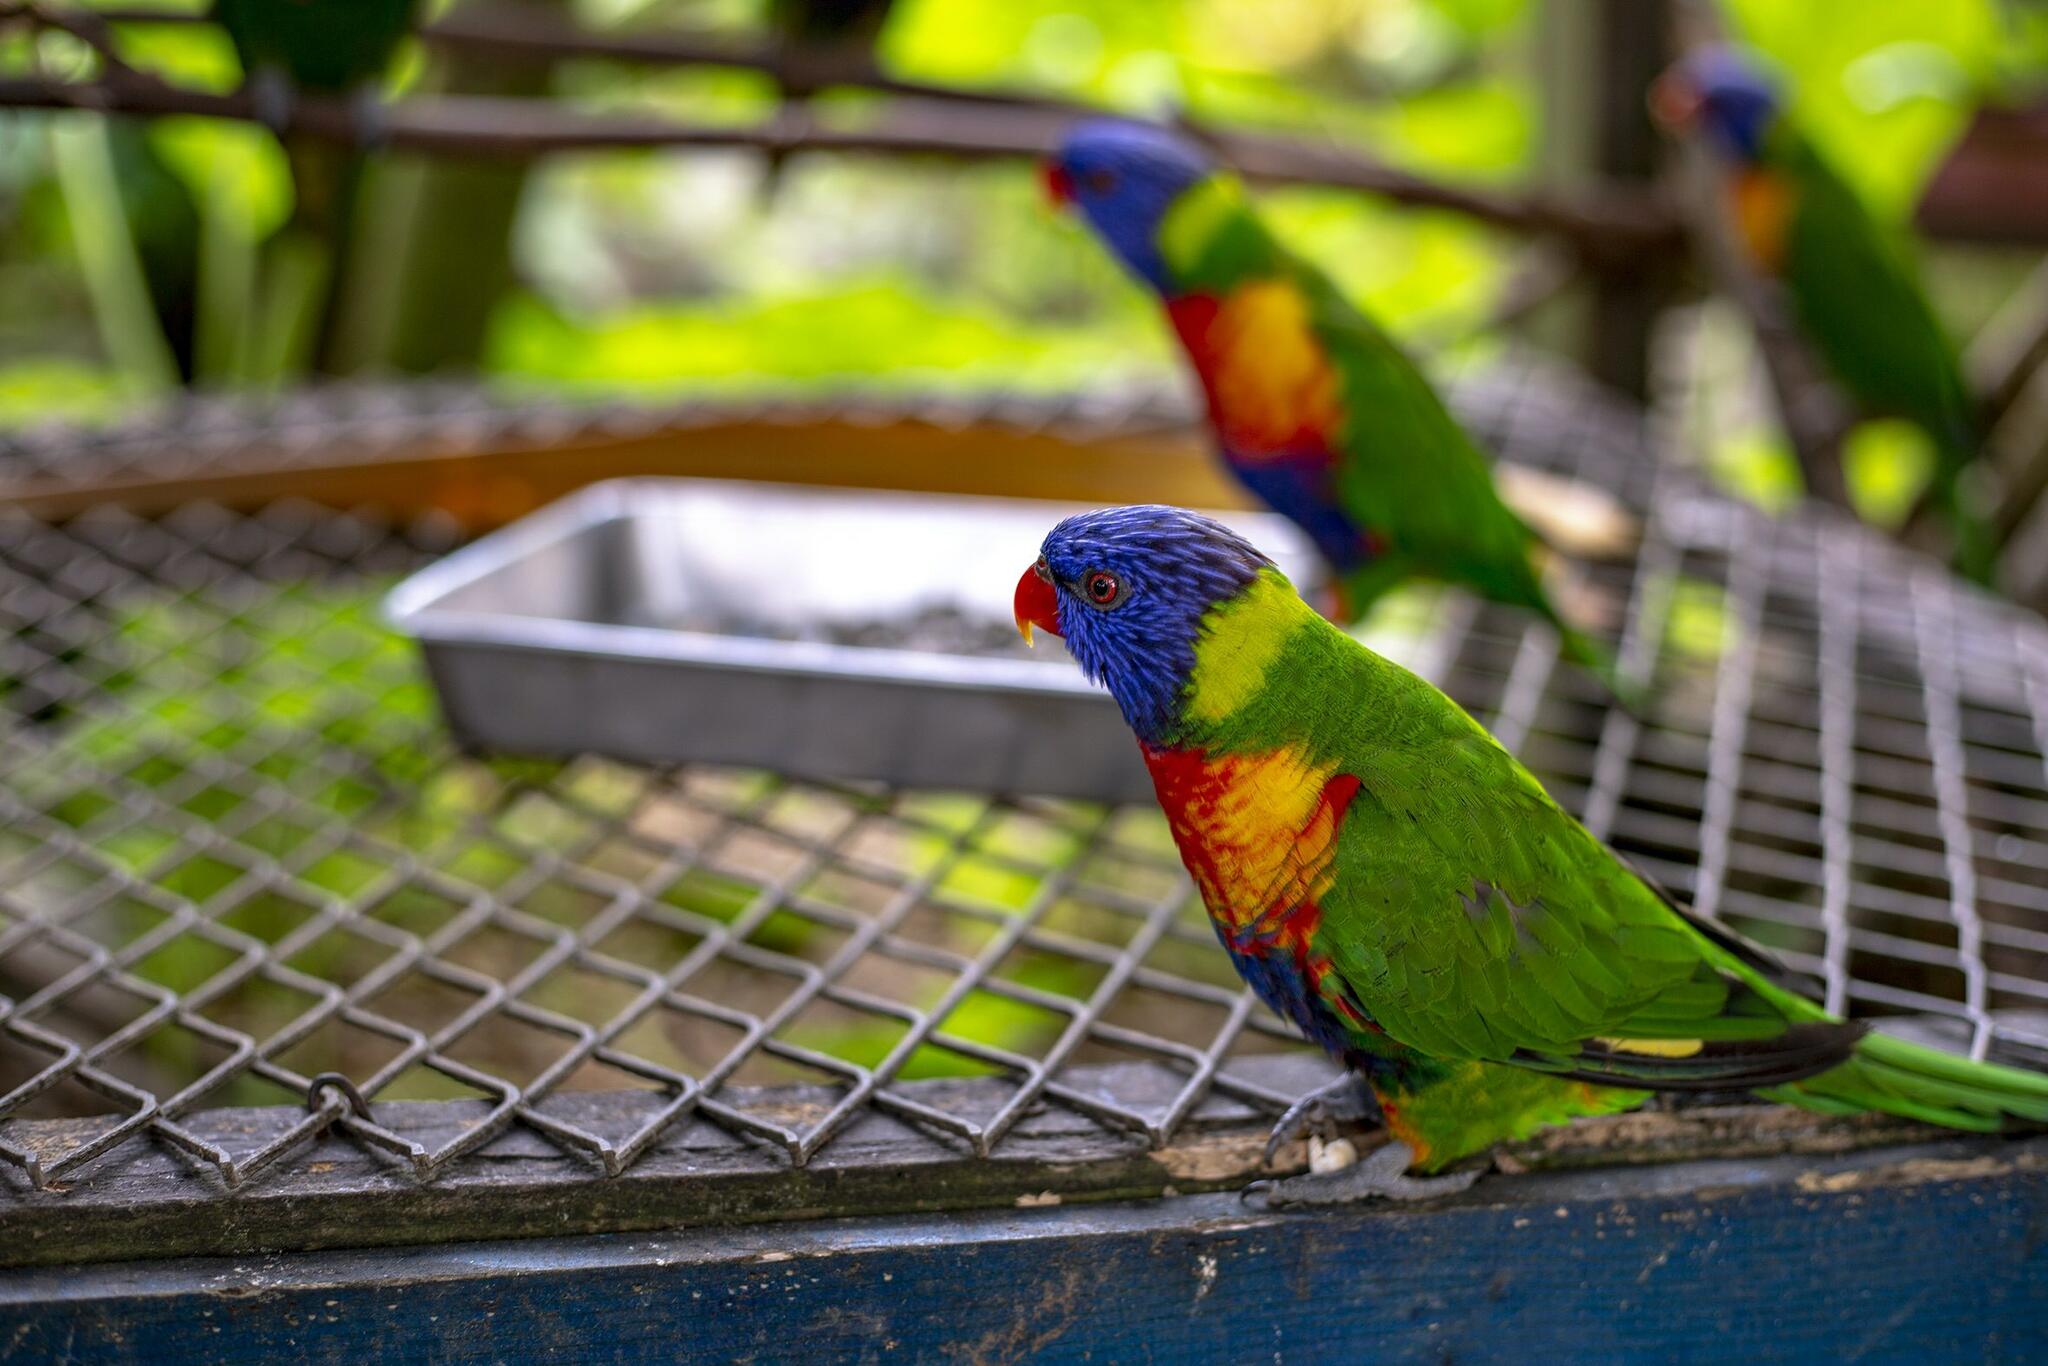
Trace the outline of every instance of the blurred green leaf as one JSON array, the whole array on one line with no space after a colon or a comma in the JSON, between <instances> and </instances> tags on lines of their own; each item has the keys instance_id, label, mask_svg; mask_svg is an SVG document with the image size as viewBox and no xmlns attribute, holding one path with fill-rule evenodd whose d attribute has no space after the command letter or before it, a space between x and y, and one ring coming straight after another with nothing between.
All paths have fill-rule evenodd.
<instances>
[{"instance_id":1,"label":"blurred green leaf","mask_svg":"<svg viewBox=\"0 0 2048 1366\"><path fill-rule=\"evenodd\" d=\"M1751 429L1712 441L1707 456L1709 474L1719 486L1769 512L1777 515L1793 509L1804 494L1804 483L1797 459L1789 444L1778 433Z\"/></svg>"},{"instance_id":2,"label":"blurred green leaf","mask_svg":"<svg viewBox=\"0 0 2048 1366\"><path fill-rule=\"evenodd\" d=\"M124 206L107 124L87 117L73 116L51 121L49 128L57 171L80 270L92 299L106 352L134 388L144 391L174 386L178 370L152 304L146 270Z\"/></svg>"},{"instance_id":3,"label":"blurred green leaf","mask_svg":"<svg viewBox=\"0 0 2048 1366\"><path fill-rule=\"evenodd\" d=\"M1936 459L1931 442L1922 429L1905 421L1888 419L1861 423L1851 430L1844 443L1842 456L1852 504L1861 517L1879 527L1894 528L1900 526L1931 477Z\"/></svg>"},{"instance_id":4,"label":"blurred green leaf","mask_svg":"<svg viewBox=\"0 0 2048 1366\"><path fill-rule=\"evenodd\" d=\"M23 360L0 366L0 426L22 425L34 421L58 419L74 421L110 420L117 416L132 392L127 380L108 370L83 362L54 358Z\"/></svg>"},{"instance_id":5,"label":"blurred green leaf","mask_svg":"<svg viewBox=\"0 0 2048 1366\"><path fill-rule=\"evenodd\" d=\"M1702 664L1716 663L1731 643L1728 638L1731 622L1723 589L1717 584L1686 575L1672 575L1652 591L1663 594L1665 627L1663 645L1665 651Z\"/></svg>"},{"instance_id":6,"label":"blurred green leaf","mask_svg":"<svg viewBox=\"0 0 2048 1366\"><path fill-rule=\"evenodd\" d=\"M573 321L530 295L509 302L495 326L489 352L492 370L507 377L608 390L643 389L690 381L714 387L741 388L850 377L896 382L920 388L995 384L1051 389L1132 367L1124 347L1076 329L1015 325L981 310L946 305L904 281L878 280L813 297L643 308L588 322Z\"/></svg>"},{"instance_id":7,"label":"blurred green leaf","mask_svg":"<svg viewBox=\"0 0 2048 1366\"><path fill-rule=\"evenodd\" d=\"M1789 80L1798 119L1844 173L1857 182L1878 210L1903 218L1935 161L1959 133L1974 105L1994 83L1997 61L2009 38L1995 0L1814 0L1796 5L1769 0L1729 0L1728 7L1738 33L1770 56Z\"/></svg>"}]
</instances>

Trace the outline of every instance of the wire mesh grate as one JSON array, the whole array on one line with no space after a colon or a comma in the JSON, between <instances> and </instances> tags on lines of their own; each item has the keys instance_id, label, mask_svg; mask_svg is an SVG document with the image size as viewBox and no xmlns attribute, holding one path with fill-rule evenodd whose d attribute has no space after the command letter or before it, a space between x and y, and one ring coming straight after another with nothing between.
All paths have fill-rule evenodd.
<instances>
[{"instance_id":1,"label":"wire mesh grate","mask_svg":"<svg viewBox=\"0 0 2048 1366\"><path fill-rule=\"evenodd\" d=\"M1060 394L923 395L855 390L818 397L692 397L675 401L509 393L462 382L333 382L271 395L184 395L101 424L52 423L0 434L0 489L30 490L209 477L383 461L394 451L441 454L552 445L596 438L621 438L756 421L799 427L829 418L869 424L908 422L959 430L997 426L1016 431L1059 431L1084 440L1192 428L1199 419L1197 397L1181 376L1165 372L1151 377L1120 377L1113 386ZM1506 460L1598 476L1615 494L1639 506L1646 497L1653 467L1635 457L1642 447L1639 417L1564 363L1524 349L1479 365L1466 360L1446 370L1462 415Z\"/></svg>"},{"instance_id":2,"label":"wire mesh grate","mask_svg":"<svg viewBox=\"0 0 2048 1366\"><path fill-rule=\"evenodd\" d=\"M865 1104L883 1105L987 1150L1028 1106L1048 1096L1124 1127L1163 1135L1212 1082L1270 1104L1271 1092L1216 1074L1246 1028L1283 1040L1209 961L1167 848L1125 816L1052 804L891 793L714 772L644 772L596 759L561 765L486 763L447 748L408 649L373 624L380 589L433 548L368 522L287 507L248 520L200 508L158 525L106 514L57 528L16 518L0 539L9 649L0 914L1 1025L16 1056L1 1110L14 1116L65 1083L115 1107L103 1131L65 1153L29 1153L0 1137L0 1154L47 1182L146 1128L241 1181L333 1122L431 1172L517 1119L617 1171L687 1108L807 1158ZM1190 1086L1162 1115L1064 1087L1059 1073L1084 1045L1186 1065ZM455 1142L431 1152L311 1081L333 1071L370 1096L482 1096L493 1111ZM309 1121L235 1151L187 1122L199 1107L277 1099L278 1089L316 1101ZM564 1084L645 1087L649 1112L632 1133L596 1135L549 1115L546 1098ZM995 1114L949 1114L890 1090L892 1079L935 1072L1003 1072L1018 1083ZM843 1089L830 1111L801 1117L753 1112L719 1099L733 1080L825 1079ZM1180 1037L1183 1014L1214 1026L1199 1043ZM1165 1000L1178 1002L1170 1035L1156 1020Z\"/></svg>"},{"instance_id":3,"label":"wire mesh grate","mask_svg":"<svg viewBox=\"0 0 2048 1366\"><path fill-rule=\"evenodd\" d=\"M517 1124L615 1174L689 1112L805 1162L871 1106L986 1154L1036 1105L1060 1105L1160 1145L1212 1089L1269 1109L1290 1100L1259 1081L1259 1055L1301 1046L1234 979L1154 813L1048 801L905 792L708 768L645 769L593 757L549 764L469 756L445 739L414 657L375 617L383 588L447 547L446 532L284 503L254 516L197 505L155 522L104 510L58 525L0 512L0 1158L38 1185L58 1181L124 1144L154 1137L233 1185L290 1160L334 1126L428 1178ZM1540 627L1453 594L1424 600L1423 666L1519 750L1565 803L1652 873L1809 971L1836 1008L1922 1016L1958 1048L2040 1064L2048 1039L2048 632L1844 524L1762 518L1665 477L1637 560L1594 574L1632 668L1654 672L1661 697L1651 725L1601 709ZM1467 413L1512 453L1574 467L1640 449L1640 429L1527 384ZM1139 1105L1074 1081L1076 1067L1137 1057L1173 1068L1181 1083L1165 1104ZM478 1101L480 1118L448 1140L408 1130L393 1099ZM611 1130L564 1116L559 1097L590 1088L630 1094ZM951 1074L999 1080L976 1110L906 1083ZM81 1115L58 1146L20 1119ZM774 1083L824 1083L785 1104Z\"/></svg>"}]
</instances>

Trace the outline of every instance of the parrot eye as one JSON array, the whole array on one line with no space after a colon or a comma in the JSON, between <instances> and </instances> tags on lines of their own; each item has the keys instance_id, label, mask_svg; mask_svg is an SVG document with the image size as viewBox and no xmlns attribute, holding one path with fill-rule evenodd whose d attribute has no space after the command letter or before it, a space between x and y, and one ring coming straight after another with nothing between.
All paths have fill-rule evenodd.
<instances>
[{"instance_id":1,"label":"parrot eye","mask_svg":"<svg viewBox=\"0 0 2048 1366\"><path fill-rule=\"evenodd\" d=\"M1091 605L1101 608L1110 608L1119 604L1125 596L1125 589L1120 579L1113 572L1097 569L1085 574L1082 581L1083 595Z\"/></svg>"},{"instance_id":2,"label":"parrot eye","mask_svg":"<svg viewBox=\"0 0 2048 1366\"><path fill-rule=\"evenodd\" d=\"M1116 190L1118 179L1114 172L1104 169L1096 169L1083 174L1082 180L1087 189L1096 194L1107 195Z\"/></svg>"}]
</instances>

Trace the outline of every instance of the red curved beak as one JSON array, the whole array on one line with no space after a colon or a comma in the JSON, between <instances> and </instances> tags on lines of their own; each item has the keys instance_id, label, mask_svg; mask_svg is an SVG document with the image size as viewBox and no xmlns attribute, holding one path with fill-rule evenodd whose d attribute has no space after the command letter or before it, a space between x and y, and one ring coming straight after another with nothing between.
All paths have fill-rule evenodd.
<instances>
[{"instance_id":1,"label":"red curved beak","mask_svg":"<svg viewBox=\"0 0 2048 1366\"><path fill-rule=\"evenodd\" d=\"M1688 131L1695 126L1703 103L1701 92L1689 78L1675 70L1664 72L1651 86L1648 101L1652 116L1662 127L1674 132Z\"/></svg>"},{"instance_id":2,"label":"red curved beak","mask_svg":"<svg viewBox=\"0 0 2048 1366\"><path fill-rule=\"evenodd\" d=\"M1040 173L1041 184L1048 204L1060 210L1073 202L1073 188L1071 179L1064 167L1055 162L1048 161L1041 164Z\"/></svg>"},{"instance_id":3,"label":"red curved beak","mask_svg":"<svg viewBox=\"0 0 2048 1366\"><path fill-rule=\"evenodd\" d=\"M1027 568L1017 584L1014 596L1014 619L1027 645L1033 644L1033 627L1040 628L1056 636L1060 635L1057 616L1057 600L1053 585L1042 560Z\"/></svg>"}]
</instances>

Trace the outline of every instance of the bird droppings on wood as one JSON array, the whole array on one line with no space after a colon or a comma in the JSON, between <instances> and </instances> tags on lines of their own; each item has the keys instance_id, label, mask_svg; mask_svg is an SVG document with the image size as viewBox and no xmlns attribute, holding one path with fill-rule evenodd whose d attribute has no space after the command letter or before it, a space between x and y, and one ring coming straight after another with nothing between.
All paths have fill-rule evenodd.
<instances>
[{"instance_id":1,"label":"bird droppings on wood","mask_svg":"<svg viewBox=\"0 0 2048 1366\"><path fill-rule=\"evenodd\" d=\"M1153 1161L1175 1180L1210 1183L1251 1178L1262 1169L1265 1133L1262 1128L1247 1132L1200 1134L1150 1154ZM1308 1157L1306 1145L1297 1141L1284 1146L1276 1158L1275 1170L1300 1170L1306 1168Z\"/></svg>"},{"instance_id":2,"label":"bird droppings on wood","mask_svg":"<svg viewBox=\"0 0 2048 1366\"><path fill-rule=\"evenodd\" d=\"M2010 1159L1993 1154L1958 1159L1916 1158L1878 1167L1830 1173L1808 1172L1796 1178L1795 1185L1801 1192L1831 1194L1852 1191L1880 1182L1889 1185L1912 1185L1960 1180L2000 1177L2019 1171L2035 1171L2043 1168L2043 1160L2035 1153L2022 1153Z\"/></svg>"},{"instance_id":3,"label":"bird droppings on wood","mask_svg":"<svg viewBox=\"0 0 2048 1366\"><path fill-rule=\"evenodd\" d=\"M1313 1173L1323 1174L1342 1170L1355 1164L1359 1158L1357 1146L1348 1138L1337 1138L1326 1142L1319 1136L1312 1135L1308 1141L1308 1168Z\"/></svg>"},{"instance_id":4,"label":"bird droppings on wood","mask_svg":"<svg viewBox=\"0 0 2048 1366\"><path fill-rule=\"evenodd\" d=\"M1042 1192L1021 1194L1015 1200L1014 1205L1019 1209L1054 1207L1061 1204L1063 1198L1057 1191L1047 1190Z\"/></svg>"},{"instance_id":5,"label":"bird droppings on wood","mask_svg":"<svg viewBox=\"0 0 2048 1366\"><path fill-rule=\"evenodd\" d=\"M1516 1172L1598 1164L1665 1161L1696 1157L1761 1157L1787 1154L1834 1155L1871 1147L1931 1138L1942 1131L1885 1115L1825 1116L1787 1106L1739 1104L1676 1110L1642 1110L1585 1119L1500 1148L1495 1159L1502 1170Z\"/></svg>"}]
</instances>

